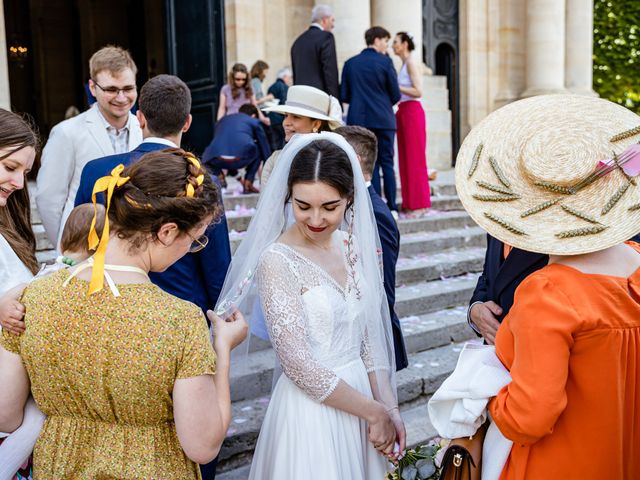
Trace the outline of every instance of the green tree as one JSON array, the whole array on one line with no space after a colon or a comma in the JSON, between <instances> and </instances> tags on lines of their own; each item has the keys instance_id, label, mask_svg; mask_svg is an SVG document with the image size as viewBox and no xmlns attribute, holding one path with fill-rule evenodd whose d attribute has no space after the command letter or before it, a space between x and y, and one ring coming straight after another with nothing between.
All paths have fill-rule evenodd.
<instances>
[{"instance_id":1,"label":"green tree","mask_svg":"<svg viewBox=\"0 0 640 480\"><path fill-rule=\"evenodd\" d=\"M600 96L625 106L640 114L640 0L594 0L594 53L593 57L594 79L594 89Z\"/></svg>"}]
</instances>

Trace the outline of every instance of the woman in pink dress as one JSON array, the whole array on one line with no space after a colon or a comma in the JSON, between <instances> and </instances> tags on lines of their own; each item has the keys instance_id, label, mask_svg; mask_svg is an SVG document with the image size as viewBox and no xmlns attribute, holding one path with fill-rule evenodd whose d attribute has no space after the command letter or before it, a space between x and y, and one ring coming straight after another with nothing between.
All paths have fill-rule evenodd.
<instances>
[{"instance_id":1,"label":"woman in pink dress","mask_svg":"<svg viewBox=\"0 0 640 480\"><path fill-rule=\"evenodd\" d=\"M394 39L393 44L394 53L402 59L403 64L398 77L400 89L402 95L396 115L400 178L402 195L402 207L404 211L419 211L431 207L429 180L426 159L426 122L424 110L421 104L422 84L419 65L412 57L411 53L415 48L413 39L407 32L399 32Z\"/></svg>"}]
</instances>

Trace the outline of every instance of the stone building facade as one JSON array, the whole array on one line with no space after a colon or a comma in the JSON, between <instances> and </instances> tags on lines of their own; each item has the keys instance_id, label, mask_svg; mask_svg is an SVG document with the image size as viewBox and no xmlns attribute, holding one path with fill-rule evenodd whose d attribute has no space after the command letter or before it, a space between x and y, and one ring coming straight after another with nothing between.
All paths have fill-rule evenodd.
<instances>
[{"instance_id":1,"label":"stone building facade","mask_svg":"<svg viewBox=\"0 0 640 480\"><path fill-rule=\"evenodd\" d=\"M372 25L381 25L392 33L403 30L412 33L418 50L413 54L418 58L432 58L438 42L450 42L455 36L455 45L449 45L452 55L445 66L425 65L423 102L427 115L428 141L427 154L429 166L442 170L451 167L457 145L471 128L493 110L509 102L532 95L561 92L592 94L593 0L319 0L180 0L140 0L135 17L130 17L128 23L134 25L144 19L147 25L142 34L137 26L126 35L112 31L114 42L133 47L142 40L147 65L139 65L139 81L170 69L165 46L172 42L163 29L168 15L188 9L211 12L215 5L217 18L200 28L223 29L224 45L218 54L226 60L212 59L220 67L211 84L212 92L216 92L225 80L223 71L238 61L250 66L258 58L267 61L271 67L266 85L272 82L278 69L290 65L290 46L298 35L308 27L314 3L327 3L334 7L336 22L334 31L339 64L364 49L364 31ZM10 41L5 33L11 27L4 15L8 4L13 8L25 0L0 0L0 39L0 106L8 108L12 105L7 53ZM80 27L101 25L94 19L111 11L112 2L80 3ZM62 105L49 115L45 131L62 118ZM42 7L40 0L28 0L33 17ZM87 56L96 45L83 45L79 57ZM46 102L49 94L41 87L37 102ZM54 0L70 9L75 4L71 0ZM132 3L116 0L118 12ZM109 38L107 30L94 37L102 42ZM84 15L82 9L93 8L95 17ZM35 62L36 76L43 66ZM450 33L440 38L437 33L443 30ZM208 93L212 102L216 101L216 93ZM207 111L215 110L215 105L210 104ZM40 83L51 86L51 81Z\"/></svg>"},{"instance_id":2,"label":"stone building facade","mask_svg":"<svg viewBox=\"0 0 640 480\"><path fill-rule=\"evenodd\" d=\"M228 66L237 61L251 65L256 59L263 59L272 66L266 84L273 80L276 70L290 63L289 49L296 37L308 27L310 12L315 3L330 4L334 9L336 20L334 32L339 65L364 48L363 32L372 25L381 25L391 32L408 31L418 40L415 56L422 58L424 28L432 19L422 17L426 8L448 10L457 2L458 26L457 64L459 68L458 124L460 139L487 114L505 104L524 97L548 93L570 92L592 95L593 0L320 0L225 0L226 52ZM434 71L425 65L425 94L423 100L427 112L428 142L437 141L441 122L432 122L430 117L439 113L438 107L432 109L434 101L438 102L440 83L429 79ZM451 167L451 150L442 155L442 150L447 150L447 140L442 140L442 149L429 157L429 165L442 170Z\"/></svg>"}]
</instances>

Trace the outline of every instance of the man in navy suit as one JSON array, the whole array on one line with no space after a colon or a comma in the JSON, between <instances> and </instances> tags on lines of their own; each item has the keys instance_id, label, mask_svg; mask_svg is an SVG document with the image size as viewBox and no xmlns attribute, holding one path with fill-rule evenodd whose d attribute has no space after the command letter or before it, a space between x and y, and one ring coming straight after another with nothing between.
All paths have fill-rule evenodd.
<instances>
[{"instance_id":1,"label":"man in navy suit","mask_svg":"<svg viewBox=\"0 0 640 480\"><path fill-rule=\"evenodd\" d=\"M339 98L337 57L334 37L331 31L334 26L335 19L331 7L327 5L316 5L312 11L311 26L296 39L291 49L291 54L294 85L308 85L319 89L330 95Z\"/></svg>"},{"instance_id":2,"label":"man in navy suit","mask_svg":"<svg viewBox=\"0 0 640 480\"><path fill-rule=\"evenodd\" d=\"M406 349L400 323L394 309L395 299L395 289L396 265L399 254L400 242L400 234L396 223L388 207L372 187L370 182L373 168L377 155L377 141L375 135L370 131L362 127L353 126L339 127L335 132L343 136L354 149L358 157L368 189L376 221L382 249L384 284L391 318L396 367L396 371L406 368L408 364Z\"/></svg>"},{"instance_id":3,"label":"man in navy suit","mask_svg":"<svg viewBox=\"0 0 640 480\"><path fill-rule=\"evenodd\" d=\"M246 171L242 184L245 193L259 193L258 189L253 186L255 176L262 162L270 156L271 150L268 141L261 123L258 119L258 110L253 104L244 104L239 109L239 113L226 115L217 122L215 129L214 137L203 153L202 158L205 165L211 170L214 175L218 176L223 186L226 184L223 168L236 170L244 167Z\"/></svg>"},{"instance_id":4,"label":"man in navy suit","mask_svg":"<svg viewBox=\"0 0 640 480\"><path fill-rule=\"evenodd\" d=\"M136 114L143 132L143 142L135 149L128 153L109 156L94 160L86 164L82 172L80 183L75 200L75 205L91 202L91 195L94 183L99 178L109 174L114 167L122 163L127 166L134 162L146 153L176 147L180 144L182 134L187 131L191 123L191 96L188 86L177 77L169 75L158 75L147 82L141 90L139 100L139 109ZM226 220L223 216L220 222L209 227L206 233L209 238L208 246L196 253L188 253L166 270L158 273L150 272L150 280L164 290L182 299L193 302L205 311L214 307L218 299L231 258ZM217 459L208 464L201 466L203 480L215 479L215 467ZM104 202L104 196L99 200Z\"/></svg>"},{"instance_id":5,"label":"man in navy suit","mask_svg":"<svg viewBox=\"0 0 640 480\"><path fill-rule=\"evenodd\" d=\"M487 247L483 272L479 278L468 309L467 319L471 328L489 344L494 344L497 330L502 320L508 313L513 304L515 291L522 281L528 276L548 264L548 255L534 253L510 247L494 237L487 235Z\"/></svg>"},{"instance_id":6,"label":"man in navy suit","mask_svg":"<svg viewBox=\"0 0 640 480\"><path fill-rule=\"evenodd\" d=\"M396 123L393 107L400 99L400 92L396 73L391 60L386 54L390 33L382 27L376 26L366 31L365 36L367 48L345 63L342 73L341 98L344 103L349 104L346 124L366 127L376 135L378 142L378 154L371 181L376 193L381 194L380 177L379 169L382 169L384 180L384 191L387 204L390 209L397 212L396 197L396 185L394 167L394 142Z\"/></svg>"}]
</instances>

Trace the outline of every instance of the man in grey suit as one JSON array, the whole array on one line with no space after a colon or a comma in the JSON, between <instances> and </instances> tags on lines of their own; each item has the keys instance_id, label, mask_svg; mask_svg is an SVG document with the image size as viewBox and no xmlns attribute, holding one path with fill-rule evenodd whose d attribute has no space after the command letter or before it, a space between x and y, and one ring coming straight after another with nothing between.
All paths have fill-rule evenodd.
<instances>
[{"instance_id":1,"label":"man in grey suit","mask_svg":"<svg viewBox=\"0 0 640 480\"><path fill-rule=\"evenodd\" d=\"M335 19L331 7L327 5L317 5L312 9L311 25L308 30L301 34L294 43L291 49L291 53L294 84L313 86L339 99L339 90L337 58L334 35L330 32L334 28Z\"/></svg>"},{"instance_id":2,"label":"man in grey suit","mask_svg":"<svg viewBox=\"0 0 640 480\"><path fill-rule=\"evenodd\" d=\"M97 101L90 109L79 115L59 123L52 129L41 158L41 167L37 176L36 203L47 235L57 248L63 226L73 207L83 168L90 160L106 156L130 151L142 142L142 132L136 117L129 112L137 100L136 74L137 68L128 51L108 45L94 53L89 62L90 74L89 87Z\"/></svg>"}]
</instances>

